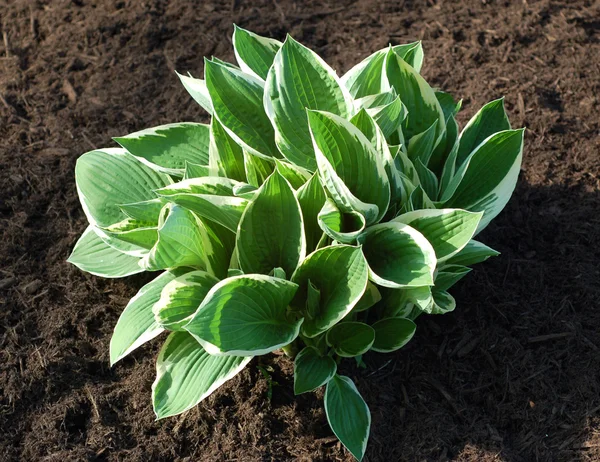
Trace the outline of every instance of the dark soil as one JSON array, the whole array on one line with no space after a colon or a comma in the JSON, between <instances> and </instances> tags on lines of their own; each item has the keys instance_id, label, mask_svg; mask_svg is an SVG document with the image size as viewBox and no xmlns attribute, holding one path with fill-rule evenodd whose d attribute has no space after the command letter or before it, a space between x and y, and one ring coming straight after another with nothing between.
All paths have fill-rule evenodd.
<instances>
[{"instance_id":1,"label":"dark soil","mask_svg":"<svg viewBox=\"0 0 600 462\"><path fill-rule=\"evenodd\" d=\"M319 394L293 398L290 361L278 356L259 359L273 379L269 400L269 383L257 367L259 360L197 408L181 416L155 423L149 397L159 340L137 352L111 370L107 361L110 334L122 309L147 276L110 281L85 274L64 262L86 223L77 198L73 174L75 161L82 152L111 144L111 137L167 122L206 120L201 110L180 85L172 69L202 75L203 55L233 60L230 39L233 22L257 32L282 39L287 32L317 51L341 73L371 52L392 43L423 39L426 52L424 75L434 84L464 99L463 123L485 102L504 95L514 127L527 126L523 172L516 193L504 213L480 237L503 254L481 265L454 290L460 306L453 314L421 320L415 339L397 354L367 356L368 370L346 366L372 409L373 427L366 461L599 461L600 453L600 5L591 1L408 1L291 1L285 0L200 2L186 1L0 1L0 232L0 459L9 461L288 460L352 460L329 431Z\"/></svg>"}]
</instances>

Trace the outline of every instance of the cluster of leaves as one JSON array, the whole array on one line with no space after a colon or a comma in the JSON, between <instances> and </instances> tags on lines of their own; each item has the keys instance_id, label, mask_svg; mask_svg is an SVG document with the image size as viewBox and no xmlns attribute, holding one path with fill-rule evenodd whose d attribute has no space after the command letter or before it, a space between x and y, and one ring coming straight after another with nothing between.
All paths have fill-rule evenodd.
<instances>
[{"instance_id":1,"label":"cluster of leaves","mask_svg":"<svg viewBox=\"0 0 600 462\"><path fill-rule=\"evenodd\" d=\"M355 357L360 365L365 352L392 352L404 346L414 335L418 315L452 312L456 303L447 290L470 271L470 266L498 253L472 238L504 208L514 188L520 168L523 130L511 130L501 99L485 105L460 132L455 117L461 106L449 94L433 90L419 74L423 58L421 42L383 48L365 59L340 78L317 54L289 37L282 43L236 27L233 39L238 66L213 58L205 61L205 80L178 75L188 92L212 117L211 124L177 123L152 128L114 139L122 147L96 150L80 156L76 168L77 189L89 224L69 260L84 271L106 277L121 277L144 271L163 271L130 301L117 323L109 349L112 364L164 331L170 332L158 356L152 403L158 418L175 415L193 407L247 365L253 357L282 349L295 358L294 393L305 393L325 385L325 410L332 430L357 459L363 458L370 429L370 412L351 379L337 373L340 358Z\"/></svg>"}]
</instances>

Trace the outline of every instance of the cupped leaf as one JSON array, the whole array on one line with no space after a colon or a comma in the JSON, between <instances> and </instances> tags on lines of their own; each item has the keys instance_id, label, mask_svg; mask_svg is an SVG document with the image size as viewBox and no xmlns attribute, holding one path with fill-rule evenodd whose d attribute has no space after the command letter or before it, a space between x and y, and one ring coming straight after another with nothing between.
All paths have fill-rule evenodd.
<instances>
[{"instance_id":1,"label":"cupped leaf","mask_svg":"<svg viewBox=\"0 0 600 462\"><path fill-rule=\"evenodd\" d=\"M391 221L407 224L421 233L429 242L434 248L438 261L444 261L460 252L468 243L473 236L482 217L482 213L469 212L465 210L457 209L432 209L428 210L416 210L399 216Z\"/></svg>"},{"instance_id":2,"label":"cupped leaf","mask_svg":"<svg viewBox=\"0 0 600 462\"><path fill-rule=\"evenodd\" d=\"M176 72L176 73L184 87L196 102L210 114L213 115L213 108L210 96L206 84L204 80L195 78L190 75L188 76L183 75Z\"/></svg>"},{"instance_id":3,"label":"cupped leaf","mask_svg":"<svg viewBox=\"0 0 600 462\"><path fill-rule=\"evenodd\" d=\"M393 288L427 286L433 285L433 276L436 265L436 257L434 249L425 237L415 229L402 223L392 222L373 226L367 229L358 241L362 243L362 250L369 265L371 280L381 286Z\"/></svg>"},{"instance_id":4,"label":"cupped leaf","mask_svg":"<svg viewBox=\"0 0 600 462\"><path fill-rule=\"evenodd\" d=\"M445 265L438 270L435 279L435 288L442 291L447 290L455 284L470 272L473 270L465 266L459 265Z\"/></svg>"},{"instance_id":5,"label":"cupped leaf","mask_svg":"<svg viewBox=\"0 0 600 462\"><path fill-rule=\"evenodd\" d=\"M319 227L332 239L339 242L347 244L355 242L357 238L366 228L366 222L364 216L357 212L341 212L333 200L327 199L317 218Z\"/></svg>"},{"instance_id":6,"label":"cupped leaf","mask_svg":"<svg viewBox=\"0 0 600 462\"><path fill-rule=\"evenodd\" d=\"M386 140L391 140L400 127L402 121L406 118L407 112L406 108L402 103L399 97L396 97L396 99L388 104L384 105L384 106L367 109L367 111L380 128Z\"/></svg>"},{"instance_id":7,"label":"cupped leaf","mask_svg":"<svg viewBox=\"0 0 600 462\"><path fill-rule=\"evenodd\" d=\"M312 391L325 384L334 376L337 370L337 366L335 360L329 356L322 356L316 348L308 346L301 350L296 357L294 363L294 393L297 395Z\"/></svg>"},{"instance_id":8,"label":"cupped leaf","mask_svg":"<svg viewBox=\"0 0 600 462\"><path fill-rule=\"evenodd\" d=\"M156 227L136 227L140 224L134 220L125 220L123 223L133 222L130 227L124 226L123 229L114 229L114 225L108 228L95 228L96 234L107 244L117 250L131 256L137 257L141 257L145 256L157 241L158 236Z\"/></svg>"},{"instance_id":9,"label":"cupped leaf","mask_svg":"<svg viewBox=\"0 0 600 462\"><path fill-rule=\"evenodd\" d=\"M164 205L163 201L159 198L139 202L126 204L120 204L119 207L124 213L128 217L134 220L146 223L153 226L157 225L159 220L160 212Z\"/></svg>"},{"instance_id":10,"label":"cupped leaf","mask_svg":"<svg viewBox=\"0 0 600 462\"><path fill-rule=\"evenodd\" d=\"M189 321L189 317L195 313L211 288L220 281L217 278L204 271L192 271L180 276L166 284L161 293L160 299L155 303L152 309L157 324L166 329L171 330L182 330L182 326Z\"/></svg>"},{"instance_id":11,"label":"cupped leaf","mask_svg":"<svg viewBox=\"0 0 600 462\"><path fill-rule=\"evenodd\" d=\"M185 273L185 269L179 269L174 272L164 272L148 284L144 285L129 302L122 313L115 327L110 343L110 358L111 366L143 344L159 335L164 329L156 323L152 309L153 305L160 299L161 292L165 286L179 275Z\"/></svg>"},{"instance_id":12,"label":"cupped leaf","mask_svg":"<svg viewBox=\"0 0 600 462\"><path fill-rule=\"evenodd\" d=\"M118 143L130 153L142 161L147 163L158 171L169 174L182 175L185 168L185 161L201 165L207 165L209 158L209 126L200 123L182 122L163 125L139 131L126 136L113 138Z\"/></svg>"},{"instance_id":13,"label":"cupped leaf","mask_svg":"<svg viewBox=\"0 0 600 462\"><path fill-rule=\"evenodd\" d=\"M94 231L94 227L89 225L77 242L72 252L67 261L82 270L97 276L109 278L116 278L123 277L139 273L145 270L140 265L141 258L139 257L128 255L110 246L101 239L98 234Z\"/></svg>"},{"instance_id":14,"label":"cupped leaf","mask_svg":"<svg viewBox=\"0 0 600 462\"><path fill-rule=\"evenodd\" d=\"M305 296L309 282L320 292L319 307L316 313L305 313L305 319L301 332L308 337L313 337L325 331L345 317L360 299L366 288L368 277L368 269L360 248L344 245L337 245L323 248L314 252L305 259L292 276L291 280L300 286L297 297L294 301L294 305L304 310L305 302Z\"/></svg>"},{"instance_id":15,"label":"cupped leaf","mask_svg":"<svg viewBox=\"0 0 600 462\"><path fill-rule=\"evenodd\" d=\"M346 212L355 211L364 215L368 225L377 222L384 216L390 201L390 185L382 160L371 143L360 130L347 120L330 113L314 111L308 111L308 119L321 180L340 209Z\"/></svg>"},{"instance_id":16,"label":"cupped leaf","mask_svg":"<svg viewBox=\"0 0 600 462\"><path fill-rule=\"evenodd\" d=\"M402 102L408 110L408 114L402 125L403 132L406 139L410 139L414 136L425 131L434 123L438 121L436 128L436 139L445 131L445 121L444 114L433 90L418 72L397 54L390 50L386 56L386 75L390 84L396 91Z\"/></svg>"},{"instance_id":17,"label":"cupped leaf","mask_svg":"<svg viewBox=\"0 0 600 462\"><path fill-rule=\"evenodd\" d=\"M243 150L225 130L217 118L213 118L211 122L210 129L209 160L209 164L219 175L239 181L246 182L246 175L244 165L244 159Z\"/></svg>"},{"instance_id":18,"label":"cupped leaf","mask_svg":"<svg viewBox=\"0 0 600 462\"><path fill-rule=\"evenodd\" d=\"M457 166L460 166L479 145L490 136L501 131L510 130L511 126L505 111L504 102L504 97L490 102L483 106L471 119L460 134L459 139L459 146L457 156Z\"/></svg>"},{"instance_id":19,"label":"cupped leaf","mask_svg":"<svg viewBox=\"0 0 600 462\"><path fill-rule=\"evenodd\" d=\"M334 433L346 448L353 454L355 458L361 461L365 453L369 436L371 421L371 415L367 405L350 378L336 374L328 383L325 394L324 403L328 422Z\"/></svg>"},{"instance_id":20,"label":"cupped leaf","mask_svg":"<svg viewBox=\"0 0 600 462\"><path fill-rule=\"evenodd\" d=\"M214 109L214 114L233 139L244 148L256 155L267 157L281 157L274 142L274 133L273 128L263 108L263 82L256 78L237 70L212 61L205 60L206 85L209 91Z\"/></svg>"},{"instance_id":21,"label":"cupped leaf","mask_svg":"<svg viewBox=\"0 0 600 462\"><path fill-rule=\"evenodd\" d=\"M477 147L463 163L450 184L446 192L448 196L454 191L449 199L442 197L445 207L466 209L475 212L483 211L484 215L479 224L477 232L485 228L502 210L508 202L516 185L521 165L524 129L503 131L490 136Z\"/></svg>"},{"instance_id":22,"label":"cupped leaf","mask_svg":"<svg viewBox=\"0 0 600 462\"><path fill-rule=\"evenodd\" d=\"M315 250L320 239L323 233L317 222L319 213L326 200L326 196L317 173L314 173L310 180L297 190L296 195L302 211L304 227L306 238L306 243L307 253Z\"/></svg>"},{"instance_id":23,"label":"cupped leaf","mask_svg":"<svg viewBox=\"0 0 600 462\"><path fill-rule=\"evenodd\" d=\"M90 224L105 227L124 220L126 217L119 205L140 202L156 198L154 190L172 183L167 175L155 171L121 148L107 148L86 153L77 160L75 171L75 176L78 193L83 209Z\"/></svg>"},{"instance_id":24,"label":"cupped leaf","mask_svg":"<svg viewBox=\"0 0 600 462\"><path fill-rule=\"evenodd\" d=\"M264 80L267 76L269 69L273 63L276 54L283 44L276 39L267 38L246 30L234 25L234 31L232 40L236 59L242 70Z\"/></svg>"},{"instance_id":25,"label":"cupped leaf","mask_svg":"<svg viewBox=\"0 0 600 462\"><path fill-rule=\"evenodd\" d=\"M386 318L378 321L372 325L375 332L375 340L371 349L376 352L385 353L396 351L406 345L412 338L416 330L416 326L414 322L408 319L395 317L397 318Z\"/></svg>"},{"instance_id":26,"label":"cupped leaf","mask_svg":"<svg viewBox=\"0 0 600 462\"><path fill-rule=\"evenodd\" d=\"M247 207L239 224L239 229L237 235L237 255L241 269L246 273L254 273L267 274L275 268L280 267L288 274L292 274L306 254L306 242L302 214L300 207L293 190L287 181L276 171L267 180L256 194L253 201Z\"/></svg>"},{"instance_id":27,"label":"cupped leaf","mask_svg":"<svg viewBox=\"0 0 600 462\"><path fill-rule=\"evenodd\" d=\"M484 261L491 257L497 256L501 253L475 240L471 240L461 251L446 261L445 264L450 265L460 265L467 266L479 263Z\"/></svg>"},{"instance_id":28,"label":"cupped leaf","mask_svg":"<svg viewBox=\"0 0 600 462\"><path fill-rule=\"evenodd\" d=\"M445 314L454 310L456 306L455 300L448 292L439 290L434 290L432 293L434 302L432 309L431 314Z\"/></svg>"},{"instance_id":29,"label":"cupped leaf","mask_svg":"<svg viewBox=\"0 0 600 462\"><path fill-rule=\"evenodd\" d=\"M173 332L167 339L158 355L156 367L157 375L152 387L153 408L158 419L176 415L186 411L195 406L210 395L219 387L236 375L251 361L252 357L226 356L215 356L208 354L196 340L188 332Z\"/></svg>"},{"instance_id":30,"label":"cupped leaf","mask_svg":"<svg viewBox=\"0 0 600 462\"><path fill-rule=\"evenodd\" d=\"M147 270L158 270L186 266L200 268L205 268L204 251L202 245L203 238L198 219L191 211L177 205L167 204L163 210L158 227L158 241L143 261Z\"/></svg>"},{"instance_id":31,"label":"cupped leaf","mask_svg":"<svg viewBox=\"0 0 600 462\"><path fill-rule=\"evenodd\" d=\"M353 107L351 97L340 84L335 72L315 53L288 36L278 53L266 79L264 98L265 109L275 129L275 140L280 151L289 161L312 172L317 168L307 122L306 109L327 111L345 118L349 116Z\"/></svg>"},{"instance_id":32,"label":"cupped leaf","mask_svg":"<svg viewBox=\"0 0 600 462\"><path fill-rule=\"evenodd\" d=\"M375 339L375 330L370 326L360 322L343 322L335 325L327 331L326 340L328 345L333 348L336 354L342 357L352 357L361 355L367 352L371 347Z\"/></svg>"},{"instance_id":33,"label":"cupped leaf","mask_svg":"<svg viewBox=\"0 0 600 462\"><path fill-rule=\"evenodd\" d=\"M228 278L220 282L212 288L188 324L184 326L210 353L240 356L265 354L291 343L298 335L302 319L298 320L290 319L287 308L298 287L295 283L264 275L253 274Z\"/></svg>"}]
</instances>

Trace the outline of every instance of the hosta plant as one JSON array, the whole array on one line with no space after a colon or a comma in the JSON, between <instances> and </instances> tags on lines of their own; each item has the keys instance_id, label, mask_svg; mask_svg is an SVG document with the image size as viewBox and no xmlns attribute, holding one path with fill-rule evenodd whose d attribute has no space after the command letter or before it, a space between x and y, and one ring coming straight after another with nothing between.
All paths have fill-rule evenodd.
<instances>
[{"instance_id":1,"label":"hosta plant","mask_svg":"<svg viewBox=\"0 0 600 462\"><path fill-rule=\"evenodd\" d=\"M366 352L386 353L401 349L415 333L415 319L423 314L442 314L454 310L455 302L448 290L476 264L498 253L473 238L504 208L515 186L521 163L523 130L511 130L502 99L489 102L460 130L455 118L462 105L447 93L433 89L420 74L424 54L420 42L388 47L371 54L341 77L316 54L288 36L283 43L235 27L233 41L237 65L214 58L205 60L205 79L178 75L185 88L211 117L210 123L184 122L154 127L114 139L119 146L82 154L76 165L77 190L89 224L68 260L86 272L105 277L122 277L145 271L158 273L128 304L117 322L109 349L112 364L165 331L168 335L158 355L152 401L158 419L188 411L248 365L254 357L281 349L294 359L294 390L297 395L325 387L324 409L333 432L358 460L364 456L370 429L370 410L351 379L339 372L342 358L355 358L362 367Z\"/></svg>"}]
</instances>

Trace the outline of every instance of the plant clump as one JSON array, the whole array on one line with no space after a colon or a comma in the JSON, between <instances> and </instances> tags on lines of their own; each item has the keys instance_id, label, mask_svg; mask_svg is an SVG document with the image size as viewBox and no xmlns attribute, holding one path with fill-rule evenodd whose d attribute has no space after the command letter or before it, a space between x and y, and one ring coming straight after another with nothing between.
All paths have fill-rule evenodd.
<instances>
[{"instance_id":1,"label":"plant clump","mask_svg":"<svg viewBox=\"0 0 600 462\"><path fill-rule=\"evenodd\" d=\"M523 130L511 130L502 99L484 105L461 131L455 118L462 105L447 93L432 89L420 74L424 51L420 42L388 47L371 54L340 78L317 54L288 36L284 43L235 27L233 38L237 66L214 58L205 60L205 79L178 75L186 90L212 116L209 124L185 122L159 126L114 139L121 147L100 149L81 155L76 166L77 190L89 224L68 260L86 272L112 279L150 270L159 274L133 297L118 320L110 346L111 365L163 332L169 332L158 356L151 400L158 419L175 415L192 408L248 365L252 358L281 349L294 358L294 390L297 395L325 386L325 411L332 431L359 461L364 456L371 424L370 410L351 379L337 371L342 358L355 358L361 366L366 352L387 353L401 349L414 336L418 316L443 314L455 310L455 301L448 291L478 263L499 253L474 239L506 205L516 184L522 157Z\"/></svg>"}]
</instances>

